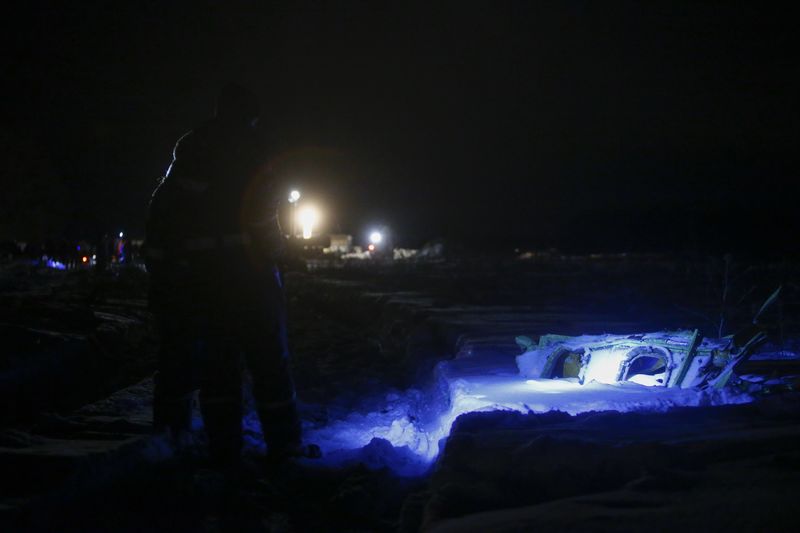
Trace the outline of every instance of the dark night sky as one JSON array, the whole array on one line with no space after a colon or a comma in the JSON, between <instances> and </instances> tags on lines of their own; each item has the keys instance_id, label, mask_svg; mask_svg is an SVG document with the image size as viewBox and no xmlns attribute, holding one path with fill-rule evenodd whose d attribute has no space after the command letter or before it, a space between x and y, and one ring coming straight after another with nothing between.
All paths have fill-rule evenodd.
<instances>
[{"instance_id":1,"label":"dark night sky","mask_svg":"<svg viewBox=\"0 0 800 533\"><path fill-rule=\"evenodd\" d=\"M371 223L388 222L402 241L412 245L435 236L500 240L509 245L531 243L591 249L638 249L752 246L756 241L776 250L796 251L798 96L796 15L762 3L716 2L462 2L425 4L361 2L250 4L223 2L165 6L166 2L33 2L24 14L4 13L5 158L25 163L5 164L2 177L6 190L17 191L11 183L32 172L48 173L59 198L69 198L68 232L75 234L106 227L141 231L148 194L168 163L175 138L212 113L215 92L227 81L240 81L261 96L283 177L325 205L328 224L358 234Z\"/></svg>"}]
</instances>

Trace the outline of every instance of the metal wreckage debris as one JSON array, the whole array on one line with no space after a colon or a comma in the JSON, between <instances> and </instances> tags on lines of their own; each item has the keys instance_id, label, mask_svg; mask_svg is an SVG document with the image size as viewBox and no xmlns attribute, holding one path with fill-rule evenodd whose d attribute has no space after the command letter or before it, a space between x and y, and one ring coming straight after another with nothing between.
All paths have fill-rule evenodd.
<instances>
[{"instance_id":1,"label":"metal wreckage debris","mask_svg":"<svg viewBox=\"0 0 800 533\"><path fill-rule=\"evenodd\" d=\"M703 338L697 330L620 335L587 335L577 336L543 335L537 344L529 337L517 337L517 342L524 351L516 360L522 376L533 379L567 379L582 384L593 381L609 384L632 382L650 386L705 389L721 389L730 383L737 367L747 360L756 346L766 339L765 333L759 331L721 338Z\"/></svg>"}]
</instances>

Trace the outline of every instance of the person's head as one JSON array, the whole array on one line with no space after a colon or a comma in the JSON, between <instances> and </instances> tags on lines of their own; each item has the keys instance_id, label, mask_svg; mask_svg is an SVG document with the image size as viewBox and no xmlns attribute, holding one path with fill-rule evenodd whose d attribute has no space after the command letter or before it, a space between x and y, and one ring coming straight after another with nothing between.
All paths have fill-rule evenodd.
<instances>
[{"instance_id":1,"label":"person's head","mask_svg":"<svg viewBox=\"0 0 800 533\"><path fill-rule=\"evenodd\" d=\"M260 117L260 106L257 97L252 92L238 84L232 83L228 83L220 91L217 101L215 116L220 120L231 122L246 124L252 124Z\"/></svg>"}]
</instances>

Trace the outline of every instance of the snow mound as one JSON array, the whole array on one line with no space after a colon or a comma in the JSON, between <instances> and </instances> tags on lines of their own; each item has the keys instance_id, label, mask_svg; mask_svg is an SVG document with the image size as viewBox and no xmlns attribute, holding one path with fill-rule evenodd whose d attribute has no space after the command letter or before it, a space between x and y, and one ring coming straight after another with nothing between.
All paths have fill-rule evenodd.
<instances>
[{"instance_id":1,"label":"snow mound","mask_svg":"<svg viewBox=\"0 0 800 533\"><path fill-rule=\"evenodd\" d=\"M484 355L442 362L436 367L434 383L425 389L411 389L402 394L390 394L366 399L365 404L371 407L306 430L307 439L320 445L324 454L321 463L326 466L342 466L359 462L373 468L389 468L399 475L412 476L426 474L442 449L440 441L448 437L453 424L460 415L474 412L505 411L524 413L546 413L558 411L572 415L591 411L642 412L663 412L678 406L702 406L749 402L753 399L746 394L722 390L699 390L648 386L632 382L609 384L592 381L580 385L576 379L530 379L508 372L510 355Z\"/></svg>"}]
</instances>

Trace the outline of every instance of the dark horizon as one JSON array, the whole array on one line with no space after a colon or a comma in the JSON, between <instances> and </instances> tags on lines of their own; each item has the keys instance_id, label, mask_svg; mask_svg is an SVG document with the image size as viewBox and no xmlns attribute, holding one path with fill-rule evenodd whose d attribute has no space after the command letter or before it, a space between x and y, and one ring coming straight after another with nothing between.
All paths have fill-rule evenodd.
<instances>
[{"instance_id":1,"label":"dark horizon","mask_svg":"<svg viewBox=\"0 0 800 533\"><path fill-rule=\"evenodd\" d=\"M9 59L5 113L2 237L8 238L14 223L38 210L49 214L50 224L69 237L94 237L99 231L121 229L141 235L148 196L168 164L174 142L182 134L212 114L216 90L229 80L243 83L259 95L273 140L270 158L279 163L282 179L316 199L326 212L327 229L353 233L357 239L374 224L388 224L399 244L415 246L434 238L511 247L536 245L585 250L736 250L796 253L796 197L797 94L794 19L787 11L730 2L482 3L377 7L352 3L263 6L238 9L232 5L180 7L149 3L62 5L43 1L16 18L7 16L4 38Z\"/></svg>"}]
</instances>

